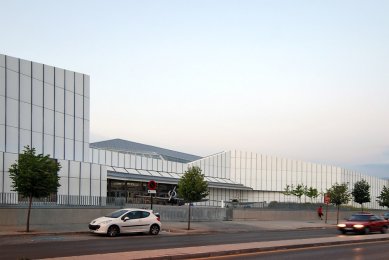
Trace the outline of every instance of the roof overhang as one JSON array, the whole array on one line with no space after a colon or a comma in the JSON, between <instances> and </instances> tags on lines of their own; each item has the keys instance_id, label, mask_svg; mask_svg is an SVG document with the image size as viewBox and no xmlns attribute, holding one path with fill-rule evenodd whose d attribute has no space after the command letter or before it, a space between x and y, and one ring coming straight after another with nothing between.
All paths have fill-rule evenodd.
<instances>
[{"instance_id":1,"label":"roof overhang","mask_svg":"<svg viewBox=\"0 0 389 260\"><path fill-rule=\"evenodd\" d=\"M171 177L172 178L166 177L152 176L135 174L118 172L108 170L107 173L107 179L121 180L128 181L149 182L147 181L153 180L159 183L170 184L178 184L179 179ZM253 190L252 188L245 186L241 184L226 183L222 183L212 182L208 181L208 187L211 188L220 188L238 190Z\"/></svg>"}]
</instances>

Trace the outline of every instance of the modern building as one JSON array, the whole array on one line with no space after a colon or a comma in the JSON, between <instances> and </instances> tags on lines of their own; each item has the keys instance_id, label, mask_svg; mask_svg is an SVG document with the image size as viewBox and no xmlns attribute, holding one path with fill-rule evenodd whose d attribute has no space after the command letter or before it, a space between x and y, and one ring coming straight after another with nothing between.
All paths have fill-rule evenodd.
<instances>
[{"instance_id":1,"label":"modern building","mask_svg":"<svg viewBox=\"0 0 389 260\"><path fill-rule=\"evenodd\" d=\"M103 205L112 198L122 198L128 203L134 203L147 196L147 182L154 179L158 184L157 197L169 199L179 179L189 166L200 166L209 184L210 194L207 201L198 203L203 205L222 206L225 201L237 200L241 202L266 204L272 201L289 201L297 199L282 194L286 186L302 184L310 187L317 188L319 192L324 192L335 183L348 183L351 190L355 182L365 178L371 186L372 202L365 206L372 208L379 208L376 199L384 185L389 186L388 180L367 176L334 166L318 164L241 151L227 151L204 157L184 153L138 143L117 139L93 143L89 143L90 119L90 77L84 74L0 54L0 203L18 203L20 196L13 191L8 169L16 160L26 145L33 147L39 153L48 154L59 161L62 167L59 173L61 185L57 195L57 204ZM314 201L323 201L321 196Z\"/></svg>"}]
</instances>

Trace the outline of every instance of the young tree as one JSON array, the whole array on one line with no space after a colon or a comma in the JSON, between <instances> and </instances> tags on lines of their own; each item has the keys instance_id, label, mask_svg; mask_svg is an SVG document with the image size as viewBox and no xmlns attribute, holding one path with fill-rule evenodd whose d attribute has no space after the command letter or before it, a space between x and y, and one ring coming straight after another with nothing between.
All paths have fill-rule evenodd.
<instances>
[{"instance_id":1,"label":"young tree","mask_svg":"<svg viewBox=\"0 0 389 260\"><path fill-rule=\"evenodd\" d=\"M371 202L370 201L370 186L366 180L362 179L362 180L357 182L354 184L354 188L352 192L352 196L353 196L355 202L361 205L361 209L363 213L363 203Z\"/></svg>"},{"instance_id":2,"label":"young tree","mask_svg":"<svg viewBox=\"0 0 389 260\"><path fill-rule=\"evenodd\" d=\"M335 183L331 188L327 190L327 193L330 197L330 203L336 206L337 208L337 223L338 225L339 217L339 211L340 205L345 204L346 204L350 201L351 197L351 195L349 191L348 190L347 184L341 184Z\"/></svg>"},{"instance_id":3,"label":"young tree","mask_svg":"<svg viewBox=\"0 0 389 260\"><path fill-rule=\"evenodd\" d=\"M389 209L389 187L384 186L380 194L381 195L377 197L377 202L378 202L380 206L384 207L388 207Z\"/></svg>"},{"instance_id":4,"label":"young tree","mask_svg":"<svg viewBox=\"0 0 389 260\"><path fill-rule=\"evenodd\" d=\"M12 164L9 170L12 181L13 182L12 187L20 194L29 199L29 202L27 218L27 226L26 231L29 232L29 227L31 206L33 197L38 198L47 197L52 193L56 193L60 185L59 182L59 177L57 174L61 167L59 163L49 157L49 155L43 156L42 154L36 155L35 149L28 146L26 146L22 154L19 154L19 157L16 163Z\"/></svg>"},{"instance_id":5,"label":"young tree","mask_svg":"<svg viewBox=\"0 0 389 260\"><path fill-rule=\"evenodd\" d=\"M204 176L201 172L201 168L194 166L189 168L180 179L178 183L178 196L182 198L185 202L189 203L188 226L188 230L190 229L191 205L193 202L197 202L208 196L209 193L208 188L208 183L204 180Z\"/></svg>"},{"instance_id":6,"label":"young tree","mask_svg":"<svg viewBox=\"0 0 389 260\"><path fill-rule=\"evenodd\" d=\"M287 196L291 195L291 191L293 190L293 184L292 187L290 185L286 185L286 187L285 187L283 192L281 193Z\"/></svg>"},{"instance_id":7,"label":"young tree","mask_svg":"<svg viewBox=\"0 0 389 260\"><path fill-rule=\"evenodd\" d=\"M311 186L308 190L307 188L305 195L310 198L312 204L312 199L314 199L318 197L320 195L317 189L312 187Z\"/></svg>"},{"instance_id":8,"label":"young tree","mask_svg":"<svg viewBox=\"0 0 389 260\"><path fill-rule=\"evenodd\" d=\"M301 202L301 198L304 194L305 192L305 188L303 184L298 184L295 189L294 189L291 191L292 195L296 196L297 197L298 197L300 204Z\"/></svg>"}]
</instances>

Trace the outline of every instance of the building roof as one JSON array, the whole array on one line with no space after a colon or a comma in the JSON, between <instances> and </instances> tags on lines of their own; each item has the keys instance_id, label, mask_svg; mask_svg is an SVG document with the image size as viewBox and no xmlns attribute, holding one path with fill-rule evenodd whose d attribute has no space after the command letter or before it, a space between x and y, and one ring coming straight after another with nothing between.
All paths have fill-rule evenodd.
<instances>
[{"instance_id":1,"label":"building roof","mask_svg":"<svg viewBox=\"0 0 389 260\"><path fill-rule=\"evenodd\" d=\"M202 157L190 154L180 152L162 148L144 144L134 142L121 139L112 139L108 140L99 142L91 143L89 147L93 148L111 150L129 153L147 155L164 159L165 160L177 162L186 163L194 161L202 158Z\"/></svg>"}]
</instances>

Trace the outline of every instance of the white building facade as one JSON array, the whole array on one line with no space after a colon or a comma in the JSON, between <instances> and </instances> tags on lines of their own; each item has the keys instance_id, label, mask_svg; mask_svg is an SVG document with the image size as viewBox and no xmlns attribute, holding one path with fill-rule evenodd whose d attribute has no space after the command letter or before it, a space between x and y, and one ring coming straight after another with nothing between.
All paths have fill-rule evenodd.
<instances>
[{"instance_id":1,"label":"white building facade","mask_svg":"<svg viewBox=\"0 0 389 260\"><path fill-rule=\"evenodd\" d=\"M224 201L235 199L244 202L268 203L272 201L290 201L297 200L282 194L286 186L300 184L315 188L320 192L324 192L335 183L348 183L350 190L355 182L364 179L371 185L372 202L365 206L372 208L379 208L376 199L384 185L389 186L388 180L367 176L338 167L293 160L260 154L238 151L224 152L186 163L167 159L157 155L110 149L102 149L90 147L89 139L90 105L90 79L88 75L0 54L0 196L0 203L18 203L18 196L12 189L12 184L8 170L15 161L26 145L35 148L38 153L48 154L59 161L62 167L60 173L59 204L104 205L107 197L107 186L109 181L125 182L127 187L133 186L137 183L146 183L150 180L155 180L161 184L176 185L179 179L189 166L200 166L209 184L210 191L209 200L198 204L217 206L222 206ZM318 197L315 202L322 201L322 197ZM303 201L311 201L304 197Z\"/></svg>"}]
</instances>

